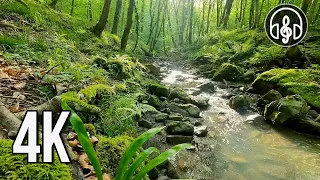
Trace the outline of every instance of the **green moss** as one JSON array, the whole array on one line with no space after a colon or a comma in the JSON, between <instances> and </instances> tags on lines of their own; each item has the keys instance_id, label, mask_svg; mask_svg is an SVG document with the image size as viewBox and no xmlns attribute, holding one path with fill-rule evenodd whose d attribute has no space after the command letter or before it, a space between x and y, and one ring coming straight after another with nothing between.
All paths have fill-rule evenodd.
<instances>
[{"instance_id":1,"label":"green moss","mask_svg":"<svg viewBox=\"0 0 320 180\"><path fill-rule=\"evenodd\" d=\"M86 100L87 101L89 102L90 101L98 95L100 95L104 93L107 94L111 95L115 93L114 89L110 86L103 84L95 84L97 85L93 85L86 87L87 88L81 90L80 93L84 95Z\"/></svg>"},{"instance_id":2,"label":"green moss","mask_svg":"<svg viewBox=\"0 0 320 180\"><path fill-rule=\"evenodd\" d=\"M320 71L313 69L272 69L272 70L265 72L258 76L258 77L253 84L254 89L264 88L267 89L267 86L261 87L265 84L273 84L273 87L278 88L280 92L284 89L292 93L300 95L304 99L311 105L317 108L320 108Z\"/></svg>"},{"instance_id":3,"label":"green moss","mask_svg":"<svg viewBox=\"0 0 320 180\"><path fill-rule=\"evenodd\" d=\"M104 136L100 136L98 137L99 141L96 148L97 154L98 157L102 167L105 170L114 177L115 174L120 162L122 155L133 140L131 137L125 136L120 136L113 138L109 138Z\"/></svg>"},{"instance_id":4,"label":"green moss","mask_svg":"<svg viewBox=\"0 0 320 180\"><path fill-rule=\"evenodd\" d=\"M234 81L243 80L243 74L241 70L238 66L228 63L224 63L214 75L213 78L215 80L216 80L220 81L224 79L228 81Z\"/></svg>"},{"instance_id":5,"label":"green moss","mask_svg":"<svg viewBox=\"0 0 320 180\"><path fill-rule=\"evenodd\" d=\"M84 124L85 128L87 131L87 133L88 131L90 135L96 136L96 130L93 124Z\"/></svg>"},{"instance_id":6,"label":"green moss","mask_svg":"<svg viewBox=\"0 0 320 180\"><path fill-rule=\"evenodd\" d=\"M60 163L60 161L57 155L54 156L54 162L50 164L46 163L47 164L39 163L27 163L27 156L18 154L12 154L12 147L13 141L11 140L2 139L0 142L0 179L10 179L8 180L24 179L37 180L35 179L48 180L72 180L70 168L65 164ZM38 160L41 161L41 156Z\"/></svg>"},{"instance_id":7,"label":"green moss","mask_svg":"<svg viewBox=\"0 0 320 180\"><path fill-rule=\"evenodd\" d=\"M73 91L62 94L61 97L62 101L67 101L68 105L74 109L78 111L87 112L89 112L95 114L99 113L99 108L96 107L96 106L88 104L88 103L80 99L79 95L75 92L71 92Z\"/></svg>"}]
</instances>

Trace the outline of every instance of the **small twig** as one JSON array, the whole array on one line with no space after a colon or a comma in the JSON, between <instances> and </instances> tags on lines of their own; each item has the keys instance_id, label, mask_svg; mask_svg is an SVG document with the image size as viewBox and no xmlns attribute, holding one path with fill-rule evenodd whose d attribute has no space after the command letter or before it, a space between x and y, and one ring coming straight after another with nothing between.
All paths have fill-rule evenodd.
<instances>
[{"instance_id":1,"label":"small twig","mask_svg":"<svg viewBox=\"0 0 320 180\"><path fill-rule=\"evenodd\" d=\"M54 66L47 71L41 78L42 81L43 79L43 78L55 68L63 64L58 64Z\"/></svg>"}]
</instances>

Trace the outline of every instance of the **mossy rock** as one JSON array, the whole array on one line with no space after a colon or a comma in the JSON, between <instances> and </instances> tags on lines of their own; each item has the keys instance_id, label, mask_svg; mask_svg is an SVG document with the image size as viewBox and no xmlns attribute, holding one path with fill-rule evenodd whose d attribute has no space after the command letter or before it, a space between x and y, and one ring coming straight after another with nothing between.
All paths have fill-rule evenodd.
<instances>
[{"instance_id":1,"label":"mossy rock","mask_svg":"<svg viewBox=\"0 0 320 180\"><path fill-rule=\"evenodd\" d=\"M278 126L284 125L288 121L294 121L298 120L303 119L305 118L309 110L309 107L304 99L302 99L299 95L295 95L293 96L288 96L272 102L265 107L265 110L264 115L267 121L271 122L273 125Z\"/></svg>"},{"instance_id":2,"label":"mossy rock","mask_svg":"<svg viewBox=\"0 0 320 180\"><path fill-rule=\"evenodd\" d=\"M237 66L229 63L223 63L220 68L215 73L212 80L221 81L224 79L228 81L239 81L243 80L243 74L240 68L240 67Z\"/></svg>"},{"instance_id":3,"label":"mossy rock","mask_svg":"<svg viewBox=\"0 0 320 180\"><path fill-rule=\"evenodd\" d=\"M283 95L295 94L299 95L308 102L308 104L315 108L319 111L320 109L320 71L313 69L280 69L276 68L278 69L273 69L265 72L259 75L252 85L255 92L263 94L267 93L269 90L274 89L278 91Z\"/></svg>"},{"instance_id":4,"label":"mossy rock","mask_svg":"<svg viewBox=\"0 0 320 180\"><path fill-rule=\"evenodd\" d=\"M98 136L99 141L96 148L98 158L101 164L103 170L105 170L114 178L118 167L120 163L121 158L123 154L126 150L132 141L133 140L131 137L125 136L120 136L113 138L111 138L103 136Z\"/></svg>"},{"instance_id":5,"label":"mossy rock","mask_svg":"<svg viewBox=\"0 0 320 180\"><path fill-rule=\"evenodd\" d=\"M153 84L149 84L148 88L148 92L155 95L159 97L168 97L169 93L169 88L163 85L154 83Z\"/></svg>"},{"instance_id":6,"label":"mossy rock","mask_svg":"<svg viewBox=\"0 0 320 180\"><path fill-rule=\"evenodd\" d=\"M177 87L175 88L174 88L170 90L170 95L169 93L168 99L173 100L176 98L180 99L181 100L185 103L186 103L190 102L191 98L190 97L183 89Z\"/></svg>"},{"instance_id":7,"label":"mossy rock","mask_svg":"<svg viewBox=\"0 0 320 180\"><path fill-rule=\"evenodd\" d=\"M252 82L256 79L257 75L256 74L253 70L248 70L250 71L245 72L243 75L244 80L248 82Z\"/></svg>"},{"instance_id":8,"label":"mossy rock","mask_svg":"<svg viewBox=\"0 0 320 180\"><path fill-rule=\"evenodd\" d=\"M113 75L114 78L119 79L126 79L130 77L130 75L128 71L126 70L128 65L126 62L124 62L118 59L106 59L99 57L97 57L94 61L97 66L102 68L104 69L108 72Z\"/></svg>"},{"instance_id":9,"label":"mossy rock","mask_svg":"<svg viewBox=\"0 0 320 180\"><path fill-rule=\"evenodd\" d=\"M54 162L49 164L50 163L27 163L27 155L17 154L12 154L12 146L13 142L12 140L2 139L0 142L0 179L37 179L42 180L49 179L72 180L71 171L67 165L60 162L59 158L55 153L54 157ZM39 157L39 162L41 162L42 157Z\"/></svg>"}]
</instances>

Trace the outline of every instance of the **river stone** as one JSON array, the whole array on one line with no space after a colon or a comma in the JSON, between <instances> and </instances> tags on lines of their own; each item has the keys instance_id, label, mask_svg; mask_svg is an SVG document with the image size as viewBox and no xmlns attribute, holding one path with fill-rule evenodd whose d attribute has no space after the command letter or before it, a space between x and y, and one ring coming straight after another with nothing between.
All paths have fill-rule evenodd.
<instances>
[{"instance_id":1,"label":"river stone","mask_svg":"<svg viewBox=\"0 0 320 180\"><path fill-rule=\"evenodd\" d=\"M273 101L280 100L278 99L282 98L281 92L280 94L278 91L271 89L273 90L271 90L268 92L262 97L258 100L257 104L259 107L263 107Z\"/></svg>"},{"instance_id":2,"label":"river stone","mask_svg":"<svg viewBox=\"0 0 320 180\"><path fill-rule=\"evenodd\" d=\"M309 112L308 112L311 116L312 118L316 118L320 115L319 114L317 111L313 110L309 110Z\"/></svg>"},{"instance_id":3,"label":"river stone","mask_svg":"<svg viewBox=\"0 0 320 180\"><path fill-rule=\"evenodd\" d=\"M175 88L171 89L168 99L173 100L176 98L180 99L181 100L186 103L187 102L189 102L190 98L189 96L183 89L179 88Z\"/></svg>"},{"instance_id":4,"label":"river stone","mask_svg":"<svg viewBox=\"0 0 320 180\"><path fill-rule=\"evenodd\" d=\"M147 100L149 105L152 106L156 108L159 108L163 105L162 104L158 97L154 95L151 95L147 98L149 99Z\"/></svg>"},{"instance_id":5,"label":"river stone","mask_svg":"<svg viewBox=\"0 0 320 180\"><path fill-rule=\"evenodd\" d=\"M189 122L193 125L196 126L201 126L204 121L204 119L202 118L189 118Z\"/></svg>"},{"instance_id":6,"label":"river stone","mask_svg":"<svg viewBox=\"0 0 320 180\"><path fill-rule=\"evenodd\" d=\"M192 136L175 135L174 135L167 135L166 137L166 141L168 144L175 145L183 143L191 143L193 141L194 137Z\"/></svg>"},{"instance_id":7,"label":"river stone","mask_svg":"<svg viewBox=\"0 0 320 180\"><path fill-rule=\"evenodd\" d=\"M178 121L182 121L183 120L183 116L180 114L174 113L176 114L170 114L169 116L169 120Z\"/></svg>"},{"instance_id":8,"label":"river stone","mask_svg":"<svg viewBox=\"0 0 320 180\"><path fill-rule=\"evenodd\" d=\"M204 126L198 126L194 127L194 134L199 137L203 137L207 136L208 133L207 126L203 125Z\"/></svg>"},{"instance_id":9,"label":"river stone","mask_svg":"<svg viewBox=\"0 0 320 180\"><path fill-rule=\"evenodd\" d=\"M168 123L167 126L166 131L171 135L181 135L192 136L194 133L194 126L189 123L185 122L170 122L172 123Z\"/></svg>"},{"instance_id":10,"label":"river stone","mask_svg":"<svg viewBox=\"0 0 320 180\"><path fill-rule=\"evenodd\" d=\"M152 128L153 125L152 122L149 121L145 119L142 119L138 121L138 124L141 126L149 129Z\"/></svg>"},{"instance_id":11,"label":"river stone","mask_svg":"<svg viewBox=\"0 0 320 180\"><path fill-rule=\"evenodd\" d=\"M272 102L268 104L265 108L264 117L265 115L266 120L272 123L273 125L278 126L283 125L286 121L290 120L303 119L305 118L309 110L309 107L304 99L303 99L298 95L293 95L291 96L287 96L278 100Z\"/></svg>"},{"instance_id":12,"label":"river stone","mask_svg":"<svg viewBox=\"0 0 320 180\"><path fill-rule=\"evenodd\" d=\"M169 118L169 115L165 113L159 113L155 115L155 121L158 122L163 122Z\"/></svg>"},{"instance_id":13,"label":"river stone","mask_svg":"<svg viewBox=\"0 0 320 180\"><path fill-rule=\"evenodd\" d=\"M183 116L200 117L200 110L196 105L190 104L182 104L174 103L170 103L169 105L168 103L168 108L173 112L181 114Z\"/></svg>"},{"instance_id":14,"label":"river stone","mask_svg":"<svg viewBox=\"0 0 320 180\"><path fill-rule=\"evenodd\" d=\"M154 63L150 64L145 64L145 65L148 69L150 73L157 75L161 73L161 68L158 64Z\"/></svg>"},{"instance_id":15,"label":"river stone","mask_svg":"<svg viewBox=\"0 0 320 180\"><path fill-rule=\"evenodd\" d=\"M213 82L208 82L201 84L195 87L198 89L203 92L214 92L214 88L215 86Z\"/></svg>"},{"instance_id":16,"label":"river stone","mask_svg":"<svg viewBox=\"0 0 320 180\"><path fill-rule=\"evenodd\" d=\"M155 95L159 97L167 97L169 94L169 88L163 85L157 84L153 83L155 84L149 84L148 88L148 92Z\"/></svg>"},{"instance_id":17,"label":"river stone","mask_svg":"<svg viewBox=\"0 0 320 180\"><path fill-rule=\"evenodd\" d=\"M231 97L229 101L229 106L233 109L239 112L240 111L248 110L250 108L250 104L249 99L246 95L238 95Z\"/></svg>"},{"instance_id":18,"label":"river stone","mask_svg":"<svg viewBox=\"0 0 320 180\"><path fill-rule=\"evenodd\" d=\"M231 81L236 81L243 80L243 74L238 66L228 63L223 63L220 68L215 73L213 76L213 80L220 81L224 80Z\"/></svg>"},{"instance_id":19,"label":"river stone","mask_svg":"<svg viewBox=\"0 0 320 180\"><path fill-rule=\"evenodd\" d=\"M197 96L199 97L191 97L191 101L190 102L200 108L200 109L204 109L208 107L209 105L209 98L201 97Z\"/></svg>"}]
</instances>

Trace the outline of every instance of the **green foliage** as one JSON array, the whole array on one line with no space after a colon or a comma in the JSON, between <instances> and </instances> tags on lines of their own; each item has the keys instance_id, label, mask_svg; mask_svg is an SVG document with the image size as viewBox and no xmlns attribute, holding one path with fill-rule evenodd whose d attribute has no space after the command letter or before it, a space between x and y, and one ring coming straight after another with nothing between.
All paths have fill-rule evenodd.
<instances>
[{"instance_id":1,"label":"green foliage","mask_svg":"<svg viewBox=\"0 0 320 180\"><path fill-rule=\"evenodd\" d=\"M154 148L143 151L141 156L138 155L135 159L131 165L130 164L136 153L143 144L149 139L156 134L161 131L164 127L160 127L158 128L151 129L142 134L133 141L122 156L116 175L115 180L129 179L138 180L142 179L145 175L155 167L162 163L174 155L178 152L186 148L192 146L189 144L182 144L175 146L172 148L168 150L151 160L134 176L132 172L140 166L138 165L145 161L150 154L155 150Z\"/></svg>"},{"instance_id":2,"label":"green foliage","mask_svg":"<svg viewBox=\"0 0 320 180\"><path fill-rule=\"evenodd\" d=\"M157 111L153 107L145 104L140 104L138 101L138 94L126 94L124 95L117 95L110 97L103 97L99 105L102 110L101 114L102 118L101 122L98 123L99 129L103 134L107 135L112 137L120 135L131 135L135 134L136 130L137 124L136 120L141 117L143 112L150 111Z\"/></svg>"},{"instance_id":3,"label":"green foliage","mask_svg":"<svg viewBox=\"0 0 320 180\"><path fill-rule=\"evenodd\" d=\"M264 83L274 84L279 87L283 89L283 88L288 90L292 93L300 95L304 99L310 104L316 108L320 108L320 71L313 69L274 69L265 72L258 76L254 83L256 86L260 82L266 82Z\"/></svg>"},{"instance_id":4,"label":"green foliage","mask_svg":"<svg viewBox=\"0 0 320 180\"><path fill-rule=\"evenodd\" d=\"M54 161L52 164L44 163L27 163L27 156L18 154L12 154L12 146L13 142L12 140L2 139L0 142L0 179L6 179L11 180L22 179L57 180L72 180L70 168L66 164L62 164L56 154L54 156ZM39 157L39 162L41 162L42 157Z\"/></svg>"},{"instance_id":5,"label":"green foliage","mask_svg":"<svg viewBox=\"0 0 320 180\"><path fill-rule=\"evenodd\" d=\"M123 155L125 151L129 146L133 139L131 137L125 136L118 136L114 138L102 136L98 136L99 141L96 147L97 155L98 158L101 164L102 169L104 170L113 177L114 177L120 162L120 160Z\"/></svg>"},{"instance_id":6,"label":"green foliage","mask_svg":"<svg viewBox=\"0 0 320 180\"><path fill-rule=\"evenodd\" d=\"M95 125L88 123L90 124L84 124L84 126L87 132L89 132L90 135L96 136L96 130L94 126Z\"/></svg>"},{"instance_id":7,"label":"green foliage","mask_svg":"<svg viewBox=\"0 0 320 180\"><path fill-rule=\"evenodd\" d=\"M4 48L9 49L14 48L16 46L21 45L26 43L25 39L22 37L17 36L3 35L0 34L0 46L4 46Z\"/></svg>"},{"instance_id":8,"label":"green foliage","mask_svg":"<svg viewBox=\"0 0 320 180\"><path fill-rule=\"evenodd\" d=\"M95 84L97 85L93 85L86 87L87 88L81 90L80 93L84 94L86 101L89 102L93 100L97 95L108 94L106 95L111 95L115 94L115 90L110 86L102 84Z\"/></svg>"},{"instance_id":9,"label":"green foliage","mask_svg":"<svg viewBox=\"0 0 320 180\"><path fill-rule=\"evenodd\" d=\"M61 105L62 109L65 110L71 111L71 115L69 119L71 123L73 128L76 132L77 133L78 139L89 159L95 171L98 178L98 180L103 180L102 175L101 167L94 148L92 143L88 135L83 122L79 116L68 106L67 101L68 100L62 100Z\"/></svg>"}]
</instances>

